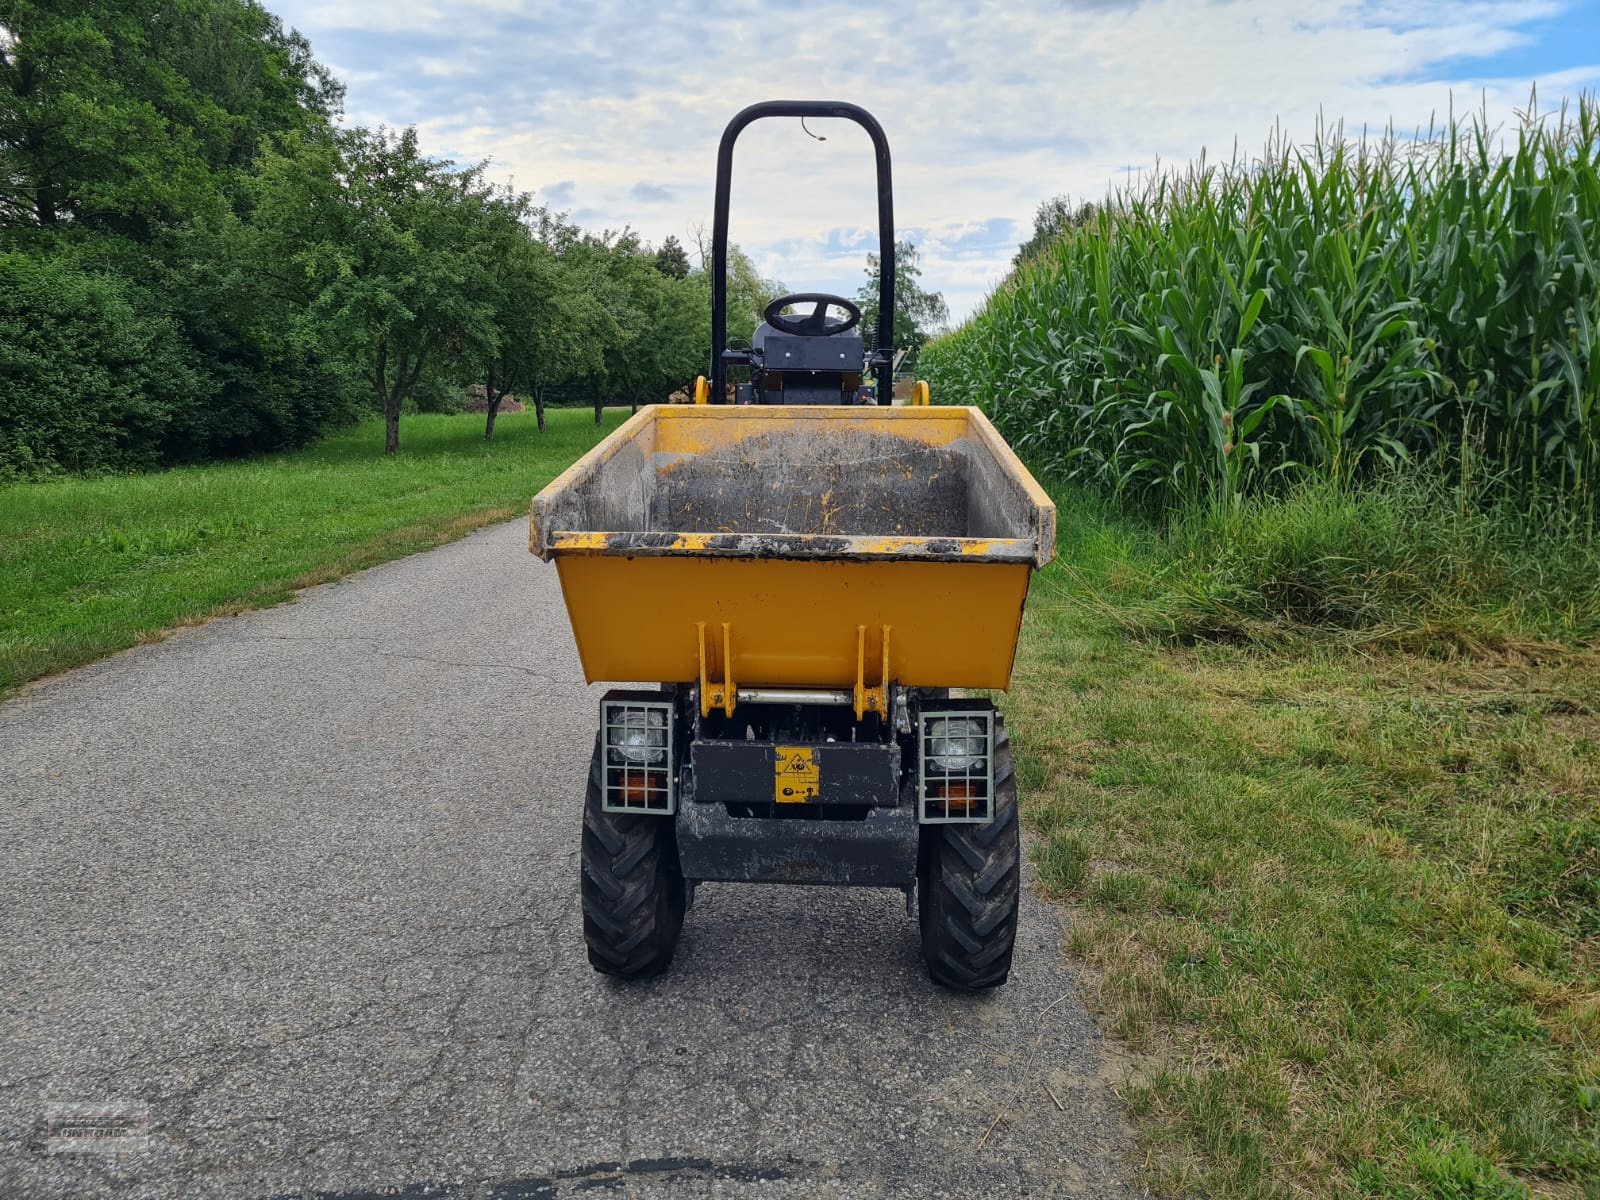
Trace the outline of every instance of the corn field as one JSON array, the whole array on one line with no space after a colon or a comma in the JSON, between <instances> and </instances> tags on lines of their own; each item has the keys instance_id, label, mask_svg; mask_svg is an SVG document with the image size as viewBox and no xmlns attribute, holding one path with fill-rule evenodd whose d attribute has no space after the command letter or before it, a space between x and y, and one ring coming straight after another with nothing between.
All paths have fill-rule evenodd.
<instances>
[{"instance_id":1,"label":"corn field","mask_svg":"<svg viewBox=\"0 0 1600 1200\"><path fill-rule=\"evenodd\" d=\"M1521 497L1594 507L1600 488L1600 235L1600 102L1589 96L1503 136L1481 119L1450 123L1413 138L1350 139L1337 127L1322 127L1308 146L1275 139L1259 161L1192 165L1111 197L1082 224L1020 267L972 321L925 349L921 362L937 403L978 403L1035 467L1160 508L1194 498L1229 499L1310 475L1350 486L1385 466L1437 461L1482 473Z\"/></svg>"}]
</instances>

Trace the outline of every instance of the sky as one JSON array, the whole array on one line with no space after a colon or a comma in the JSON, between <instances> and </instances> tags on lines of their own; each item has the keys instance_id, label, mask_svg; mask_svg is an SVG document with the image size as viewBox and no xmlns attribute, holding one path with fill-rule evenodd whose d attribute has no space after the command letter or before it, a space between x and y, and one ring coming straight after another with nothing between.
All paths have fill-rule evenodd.
<instances>
[{"instance_id":1,"label":"sky","mask_svg":"<svg viewBox=\"0 0 1600 1200\"><path fill-rule=\"evenodd\" d=\"M746 104L770 98L850 100L870 110L885 128L893 154L897 232L917 243L925 287L942 292L956 321L975 310L1005 274L1039 204L1055 194L1094 200L1165 165L1257 153L1276 125L1297 142L1309 139L1319 118L1359 129L1413 131L1449 114L1484 109L1495 123L1515 120L1536 84L1541 112L1600 85L1600 0L1301 0L1078 0L945 3L734 0L534 3L517 0L265 0L347 85L347 123L415 127L427 153L461 162L489 161L489 173L592 230L631 228L654 244L673 234L697 257L698 231L709 245L716 147L725 123ZM873 159L867 135L849 122L812 121L766 120L746 129L735 151L731 234L764 273L796 290L856 294L877 241Z\"/></svg>"}]
</instances>

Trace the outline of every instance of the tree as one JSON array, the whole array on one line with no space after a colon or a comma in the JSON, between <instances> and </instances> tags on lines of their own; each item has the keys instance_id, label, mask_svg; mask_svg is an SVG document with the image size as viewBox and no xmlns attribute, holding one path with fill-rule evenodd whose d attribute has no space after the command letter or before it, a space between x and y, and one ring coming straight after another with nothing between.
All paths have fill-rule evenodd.
<instances>
[{"instance_id":1,"label":"tree","mask_svg":"<svg viewBox=\"0 0 1600 1200\"><path fill-rule=\"evenodd\" d=\"M660 273L670 278L681 280L686 278L691 271L686 251L675 236L669 235L655 254L655 266Z\"/></svg>"},{"instance_id":2,"label":"tree","mask_svg":"<svg viewBox=\"0 0 1600 1200\"><path fill-rule=\"evenodd\" d=\"M422 381L441 398L470 378L483 381L490 400L484 435L492 439L502 396L512 389L531 392L542 429L546 388L558 387L595 403L644 403L686 383L708 360L709 281L673 236L651 250L630 232L591 236L510 191L487 187L480 171L424 157L414 132L335 128L343 87L313 58L309 44L253 0L0 0L0 253L6 290L0 306L0 472L143 466L299 445L363 409L362 392L384 413L386 450L398 451L400 414ZM734 248L729 259L729 330L747 340L764 305L781 291ZM39 380L4 373L22 362Z\"/></svg>"},{"instance_id":3,"label":"tree","mask_svg":"<svg viewBox=\"0 0 1600 1200\"><path fill-rule=\"evenodd\" d=\"M164 227L217 204L224 195L227 171L249 164L265 135L326 123L342 102L342 88L312 56L306 40L250 0L9 0L0 14L0 226L100 229L146 241Z\"/></svg>"},{"instance_id":4,"label":"tree","mask_svg":"<svg viewBox=\"0 0 1600 1200\"><path fill-rule=\"evenodd\" d=\"M486 406L485 440L492 440L500 403L527 375L527 362L542 331L544 306L554 288L555 264L547 249L533 238L525 223L531 213L528 197L507 192L493 198L481 209L475 246L485 287L484 297L491 309L492 336L483 340L482 367Z\"/></svg>"},{"instance_id":5,"label":"tree","mask_svg":"<svg viewBox=\"0 0 1600 1200\"><path fill-rule=\"evenodd\" d=\"M605 345L620 335L618 327L595 293L597 272L575 228L541 208L534 208L525 196L503 196L487 211L490 236L485 239L487 295L492 305L495 336L483 367L488 407L485 438L491 440L500 400L512 389L533 397L539 430L545 429L545 390L552 383L602 368Z\"/></svg>"},{"instance_id":6,"label":"tree","mask_svg":"<svg viewBox=\"0 0 1600 1200\"><path fill-rule=\"evenodd\" d=\"M303 443L354 412L348 378L311 332L302 289L273 278L280 261L257 254L252 177L264 145L277 137L327 131L343 89L313 57L306 41L251 0L5 0L0 5L0 250L54 265L62 298L83 297L107 312L113 296L160 347L161 370L122 373L115 396L86 382L99 377L103 345L57 338L56 378L79 380L86 389L76 404L53 407L61 427L45 430L35 405L27 436L41 451L63 439L75 447L67 460L87 469L97 464L80 437L90 407L118 422L110 461L147 465L266 450ZM44 289L19 290L8 312L19 337L35 345L56 336L46 325L86 329L91 314L59 312ZM0 428L23 425L19 408L0 412ZM115 330L106 345L130 344Z\"/></svg>"},{"instance_id":7,"label":"tree","mask_svg":"<svg viewBox=\"0 0 1600 1200\"><path fill-rule=\"evenodd\" d=\"M1013 269L1035 257L1068 233L1093 221L1097 211L1095 204L1084 202L1074 209L1068 196L1057 196L1040 204L1036 212L1033 231L1029 239L1021 244L1013 260Z\"/></svg>"},{"instance_id":8,"label":"tree","mask_svg":"<svg viewBox=\"0 0 1600 1200\"><path fill-rule=\"evenodd\" d=\"M624 400L635 410L639 404L660 398L704 369L709 356L709 290L700 271L679 281L657 270L655 256L627 229L620 233L586 234L572 240L562 255L580 280L579 286L604 314L596 344L599 361L589 360L572 377L593 406L597 424L602 420L605 404Z\"/></svg>"},{"instance_id":9,"label":"tree","mask_svg":"<svg viewBox=\"0 0 1600 1200\"><path fill-rule=\"evenodd\" d=\"M610 371L613 388L636 412L639 404L659 400L703 371L709 354L709 310L699 304L699 289L651 270L641 272L635 267L622 281L631 317L625 339L614 348Z\"/></svg>"},{"instance_id":10,"label":"tree","mask_svg":"<svg viewBox=\"0 0 1600 1200\"><path fill-rule=\"evenodd\" d=\"M606 286L602 294L619 334L603 350L603 368L593 395L596 424L602 421L604 402L608 399L626 399L636 411L640 393L652 374L655 326L662 316L659 290L654 286L665 279L655 268L653 260L630 231L626 230L613 242L606 239L604 262Z\"/></svg>"},{"instance_id":11,"label":"tree","mask_svg":"<svg viewBox=\"0 0 1600 1200\"><path fill-rule=\"evenodd\" d=\"M739 342L748 345L767 305L789 291L783 282L762 276L752 260L735 243L728 246L726 305L726 330L729 343Z\"/></svg>"},{"instance_id":12,"label":"tree","mask_svg":"<svg viewBox=\"0 0 1600 1200\"><path fill-rule=\"evenodd\" d=\"M543 339L528 368L528 385L534 397L539 431L545 430L545 398L548 387L572 382L602 369L606 342L620 334L615 321L578 274L562 263L556 278L556 289L549 301Z\"/></svg>"},{"instance_id":13,"label":"tree","mask_svg":"<svg viewBox=\"0 0 1600 1200\"><path fill-rule=\"evenodd\" d=\"M386 418L386 453L398 453L400 413L406 398L431 358L444 354L462 363L481 362L498 337L473 240L483 229L484 210L494 199L477 168L462 170L421 155L414 127L396 135L359 128L327 137L297 140L269 166L258 217L273 227L278 261L292 264L306 280L310 312L332 336L350 347Z\"/></svg>"},{"instance_id":14,"label":"tree","mask_svg":"<svg viewBox=\"0 0 1600 1200\"><path fill-rule=\"evenodd\" d=\"M897 348L904 348L916 353L932 337L943 331L949 320L948 308L940 292L924 291L918 283L921 274L916 247L911 242L902 240L895 245L895 283L894 340ZM867 279L858 292L857 302L862 311L861 327L869 345L875 345L875 334L879 313L879 283L881 276L881 262L878 254L868 254Z\"/></svg>"},{"instance_id":15,"label":"tree","mask_svg":"<svg viewBox=\"0 0 1600 1200\"><path fill-rule=\"evenodd\" d=\"M142 288L177 326L195 361L198 385L168 425L165 459L171 461L248 454L307 444L331 427L360 417L362 383L344 346L328 336L308 308L309 296L276 257L277 250L254 223L227 209L166 233L161 241L167 262ZM248 178L237 185L242 192L251 186Z\"/></svg>"}]
</instances>

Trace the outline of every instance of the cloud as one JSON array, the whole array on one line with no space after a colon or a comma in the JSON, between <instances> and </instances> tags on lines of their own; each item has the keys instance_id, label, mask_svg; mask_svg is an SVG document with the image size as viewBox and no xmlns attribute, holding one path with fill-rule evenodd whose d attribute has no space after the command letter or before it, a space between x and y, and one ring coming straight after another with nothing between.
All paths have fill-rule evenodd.
<instances>
[{"instance_id":1,"label":"cloud","mask_svg":"<svg viewBox=\"0 0 1600 1200\"><path fill-rule=\"evenodd\" d=\"M675 196L677 189L672 187L652 183L645 181L640 181L633 186L629 193L634 199L644 203L654 204L668 202Z\"/></svg>"},{"instance_id":2,"label":"cloud","mask_svg":"<svg viewBox=\"0 0 1600 1200\"><path fill-rule=\"evenodd\" d=\"M957 317L971 310L1003 275L1041 200L1060 193L1093 200L1157 164L1256 150L1277 122L1292 138L1307 139L1319 119L1343 119L1349 129L1416 128L1454 107L1509 117L1537 78L1545 104L1600 83L1595 41L1572 34L1587 10L1565 0L1133 0L1015 0L1007 6L889 0L868 10L852 0L819 0L800 9L776 0L667 0L648 9L614 0L577 5L511 0L268 0L347 81L350 121L417 125L425 147L482 160L558 208L582 191L585 214L604 227L629 224L652 242L709 228L716 146L725 122L746 103L775 96L838 97L860 102L880 119L891 140L898 227L920 232L925 285L943 290ZM763 271L795 286L854 293L877 239L872 148L862 131L839 121L808 122L821 143L790 121L754 124L737 144L731 232Z\"/></svg>"},{"instance_id":3,"label":"cloud","mask_svg":"<svg viewBox=\"0 0 1600 1200\"><path fill-rule=\"evenodd\" d=\"M564 180L538 188L539 199L549 208L560 209L571 205L576 193L576 183L572 180Z\"/></svg>"}]
</instances>

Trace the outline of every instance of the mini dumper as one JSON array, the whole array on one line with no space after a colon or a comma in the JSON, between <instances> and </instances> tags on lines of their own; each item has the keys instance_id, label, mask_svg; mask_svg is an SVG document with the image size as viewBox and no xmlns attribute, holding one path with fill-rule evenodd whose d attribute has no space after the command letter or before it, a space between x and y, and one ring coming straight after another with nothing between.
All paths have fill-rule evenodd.
<instances>
[{"instance_id":1,"label":"mini dumper","mask_svg":"<svg viewBox=\"0 0 1600 1200\"><path fill-rule=\"evenodd\" d=\"M723 132L718 159L713 237L711 378L696 381L693 404L646 406L533 499L530 549L556 566L586 678L657 685L609 690L602 699L583 815L581 893L587 955L597 971L630 979L652 976L669 966L694 886L706 880L900 888L918 907L923 955L935 982L964 990L1005 982L1012 962L1021 874L1013 756L1003 720L988 699L958 697L951 689L1007 689L1030 575L1053 556L1056 511L1048 497L977 408L930 406L923 384L909 407L860 403L869 370L882 397L892 395L894 250L889 148L880 125L862 108L841 102L771 101L743 109ZM857 329L862 314L848 299L817 293L783 297L769 306L748 350L726 348L726 262L732 149L741 130L763 117L840 117L862 125L876 148L882 271L878 327L870 353ZM726 371L736 365L751 373L726 404Z\"/></svg>"}]
</instances>

